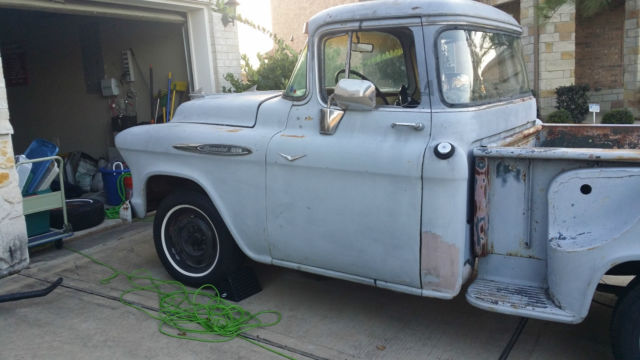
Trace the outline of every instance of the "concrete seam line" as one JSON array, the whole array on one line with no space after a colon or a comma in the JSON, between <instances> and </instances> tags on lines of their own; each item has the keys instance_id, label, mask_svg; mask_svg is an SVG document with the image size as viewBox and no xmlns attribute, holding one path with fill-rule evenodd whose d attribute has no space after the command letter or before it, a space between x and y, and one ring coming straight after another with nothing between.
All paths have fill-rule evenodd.
<instances>
[{"instance_id":1,"label":"concrete seam line","mask_svg":"<svg viewBox=\"0 0 640 360\"><path fill-rule=\"evenodd\" d=\"M244 333L239 336L284 350L315 360L330 360L330 359L318 356L311 353L276 342L260 336ZM91 290L89 290L74 286L67 283L64 283L59 285L59 286L67 289L84 293L90 295L101 297L105 299L115 301L121 304L121 301L119 297ZM159 312L158 308L127 300L128 302L132 304L154 312ZM18 274L18 275L46 283L50 284L54 282L48 280L25 274Z\"/></svg>"}]
</instances>

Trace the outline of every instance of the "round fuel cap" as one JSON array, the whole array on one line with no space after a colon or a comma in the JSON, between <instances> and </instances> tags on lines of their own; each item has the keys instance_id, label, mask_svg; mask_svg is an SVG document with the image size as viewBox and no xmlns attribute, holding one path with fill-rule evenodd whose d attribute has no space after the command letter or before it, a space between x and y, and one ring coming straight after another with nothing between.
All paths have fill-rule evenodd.
<instances>
[{"instance_id":1,"label":"round fuel cap","mask_svg":"<svg viewBox=\"0 0 640 360\"><path fill-rule=\"evenodd\" d=\"M454 146L451 143L447 142L441 142L434 148L434 152L436 156L440 159L447 159L454 155L455 150Z\"/></svg>"}]
</instances>

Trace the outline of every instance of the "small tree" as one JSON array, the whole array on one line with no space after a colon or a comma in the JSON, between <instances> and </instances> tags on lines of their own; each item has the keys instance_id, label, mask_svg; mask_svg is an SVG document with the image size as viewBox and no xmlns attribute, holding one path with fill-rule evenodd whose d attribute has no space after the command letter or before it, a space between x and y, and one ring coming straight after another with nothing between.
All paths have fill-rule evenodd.
<instances>
[{"instance_id":1,"label":"small tree","mask_svg":"<svg viewBox=\"0 0 640 360\"><path fill-rule=\"evenodd\" d=\"M241 54L241 68L246 77L246 81L237 77L232 73L228 73L224 75L224 79L230 83L230 88L223 86L223 92L242 92L250 89L256 86L257 90L280 90L285 88L288 80L295 66L298 55L298 53L283 40L262 26L256 24L231 10L224 0L217 0L212 10L222 15L222 21L225 26L236 21L246 25L260 32L269 36L274 42L275 46L272 52L265 54L258 54L259 65L255 69L250 63L247 54Z\"/></svg>"},{"instance_id":2,"label":"small tree","mask_svg":"<svg viewBox=\"0 0 640 360\"><path fill-rule=\"evenodd\" d=\"M535 8L539 15L539 20L543 22L551 18L556 11L562 6L566 4L575 4L577 13L578 13L583 17L590 17L610 7L614 1L610 0L544 0Z\"/></svg>"},{"instance_id":3,"label":"small tree","mask_svg":"<svg viewBox=\"0 0 640 360\"><path fill-rule=\"evenodd\" d=\"M570 86L562 86L555 89L557 97L556 101L557 103L556 109L563 109L569 112L574 123L583 123L585 116L589 112L588 101L589 100L587 92L589 91L589 85L572 85Z\"/></svg>"}]
</instances>

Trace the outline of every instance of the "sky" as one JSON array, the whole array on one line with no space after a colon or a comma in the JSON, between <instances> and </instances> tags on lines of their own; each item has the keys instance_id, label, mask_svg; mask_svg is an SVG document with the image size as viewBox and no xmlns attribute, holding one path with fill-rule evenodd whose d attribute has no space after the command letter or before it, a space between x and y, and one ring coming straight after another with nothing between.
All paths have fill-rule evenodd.
<instances>
[{"instance_id":1,"label":"sky","mask_svg":"<svg viewBox=\"0 0 640 360\"><path fill-rule=\"evenodd\" d=\"M240 53L248 55L253 66L258 64L256 55L258 52L263 53L268 52L273 46L273 41L266 35L244 24L238 23L238 32ZM237 13L247 19L270 30L272 29L270 0L238 0L239 4L237 8Z\"/></svg>"}]
</instances>

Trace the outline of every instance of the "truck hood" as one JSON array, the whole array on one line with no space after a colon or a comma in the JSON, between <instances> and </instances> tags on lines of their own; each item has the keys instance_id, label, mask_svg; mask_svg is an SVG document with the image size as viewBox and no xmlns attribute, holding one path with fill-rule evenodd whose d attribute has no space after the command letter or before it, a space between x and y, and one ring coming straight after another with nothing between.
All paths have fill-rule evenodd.
<instances>
[{"instance_id":1,"label":"truck hood","mask_svg":"<svg viewBox=\"0 0 640 360\"><path fill-rule=\"evenodd\" d=\"M253 127L256 122L258 110L261 104L269 100L280 96L282 91L254 91L250 92L231 94L220 94L210 95L203 98L193 100L185 103L178 107L172 121L173 122L206 123L221 125L244 127Z\"/></svg>"}]
</instances>

